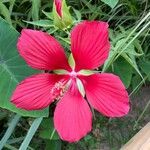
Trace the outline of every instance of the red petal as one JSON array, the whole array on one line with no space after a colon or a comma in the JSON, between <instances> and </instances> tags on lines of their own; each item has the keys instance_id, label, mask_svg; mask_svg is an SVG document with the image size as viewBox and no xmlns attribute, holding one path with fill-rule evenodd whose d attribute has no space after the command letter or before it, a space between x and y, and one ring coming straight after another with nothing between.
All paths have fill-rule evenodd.
<instances>
[{"instance_id":1,"label":"red petal","mask_svg":"<svg viewBox=\"0 0 150 150\"><path fill-rule=\"evenodd\" d=\"M48 34L41 31L32 30L28 29L23 29L21 33L21 35L18 41L18 42L17 46L20 54L26 61L30 66L36 69L48 70L59 69L69 69L69 67L66 56L63 49L57 40Z\"/></svg>"},{"instance_id":2,"label":"red petal","mask_svg":"<svg viewBox=\"0 0 150 150\"><path fill-rule=\"evenodd\" d=\"M27 78L19 84L13 94L12 99L11 97L11 102L15 104L17 106L15 107L21 108L27 110L35 110L42 109L46 107L54 100L53 96L51 92L51 90L54 86L55 83L61 80L64 76L52 75L48 74L44 73L46 74L40 74L32 76Z\"/></svg>"},{"instance_id":3,"label":"red petal","mask_svg":"<svg viewBox=\"0 0 150 150\"><path fill-rule=\"evenodd\" d=\"M54 0L55 4L55 7L57 12L60 17L62 17L62 0Z\"/></svg>"},{"instance_id":4,"label":"red petal","mask_svg":"<svg viewBox=\"0 0 150 150\"><path fill-rule=\"evenodd\" d=\"M56 107L54 114L54 123L55 127L59 134L62 139L71 142L75 142L79 140L83 137L91 130L92 122L92 115L89 107L87 103L83 97L81 95L78 90L76 86L74 84L59 102Z\"/></svg>"},{"instance_id":5,"label":"red petal","mask_svg":"<svg viewBox=\"0 0 150 150\"><path fill-rule=\"evenodd\" d=\"M76 71L80 70L81 69L94 69L98 67L103 64L106 59L107 59L110 47L109 39L108 34L108 25L106 22L94 21L84 21L76 26L71 33L71 48L76 64Z\"/></svg>"},{"instance_id":6,"label":"red petal","mask_svg":"<svg viewBox=\"0 0 150 150\"><path fill-rule=\"evenodd\" d=\"M83 83L85 86L86 95L89 102L93 107L103 114L110 117L119 117L127 114L129 110L129 99L127 91L126 91L124 86L120 79L116 76L112 74L102 73L104 74L97 74L82 78Z\"/></svg>"}]
</instances>

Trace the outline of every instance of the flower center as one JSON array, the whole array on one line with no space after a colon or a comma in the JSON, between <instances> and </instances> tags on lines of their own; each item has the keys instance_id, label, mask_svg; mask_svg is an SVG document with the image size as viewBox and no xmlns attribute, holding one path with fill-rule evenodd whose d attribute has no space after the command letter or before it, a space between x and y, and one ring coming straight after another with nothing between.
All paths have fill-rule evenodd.
<instances>
[{"instance_id":1,"label":"flower center","mask_svg":"<svg viewBox=\"0 0 150 150\"><path fill-rule=\"evenodd\" d=\"M56 82L52 89L50 90L52 91L50 91L53 97L53 99L54 99L58 100L62 98L67 89L66 82L60 81L58 82Z\"/></svg>"},{"instance_id":2,"label":"flower center","mask_svg":"<svg viewBox=\"0 0 150 150\"><path fill-rule=\"evenodd\" d=\"M73 71L69 73L70 77L75 78L77 77L78 73L73 70Z\"/></svg>"}]
</instances>

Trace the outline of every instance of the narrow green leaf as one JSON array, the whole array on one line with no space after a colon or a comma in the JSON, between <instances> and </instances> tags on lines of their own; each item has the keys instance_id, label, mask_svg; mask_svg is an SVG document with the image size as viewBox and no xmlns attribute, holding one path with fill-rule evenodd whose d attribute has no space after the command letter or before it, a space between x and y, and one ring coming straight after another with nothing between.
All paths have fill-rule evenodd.
<instances>
[{"instance_id":1,"label":"narrow green leaf","mask_svg":"<svg viewBox=\"0 0 150 150\"><path fill-rule=\"evenodd\" d=\"M50 20L38 20L36 21L23 21L25 22L29 24L30 24L42 27L53 27L54 26Z\"/></svg>"},{"instance_id":2,"label":"narrow green leaf","mask_svg":"<svg viewBox=\"0 0 150 150\"><path fill-rule=\"evenodd\" d=\"M134 125L133 128L134 129L136 129L140 120L141 120L144 114L147 110L149 110L150 103L150 99L148 100L147 101L146 107L145 105L143 112L142 110L142 112L139 116L137 120L136 120Z\"/></svg>"},{"instance_id":3,"label":"narrow green leaf","mask_svg":"<svg viewBox=\"0 0 150 150\"><path fill-rule=\"evenodd\" d=\"M56 132L56 129L53 129L52 134L51 132L50 140L52 140Z\"/></svg>"},{"instance_id":4,"label":"narrow green leaf","mask_svg":"<svg viewBox=\"0 0 150 150\"><path fill-rule=\"evenodd\" d=\"M134 43L133 43L129 45L128 44L128 49L126 49L123 51L120 49L120 47L126 40L127 39L123 39L119 40L115 46L115 49L114 47L112 51L111 49L109 56L104 65L103 68L102 72L106 71L113 63L117 58L119 58L118 54L119 54L126 59L126 60L137 72L141 77L142 78L143 78L142 74L140 73L142 72L140 72L135 59L135 56L139 56L142 54L135 52L135 50ZM123 52L121 53L120 53L121 51Z\"/></svg>"},{"instance_id":5,"label":"narrow green leaf","mask_svg":"<svg viewBox=\"0 0 150 150\"><path fill-rule=\"evenodd\" d=\"M134 57L132 57L132 60L128 55L124 53L120 55L125 59L126 59L126 60L136 71L141 77L143 80L143 77L140 71L139 70L138 66L137 65Z\"/></svg>"},{"instance_id":6,"label":"narrow green leaf","mask_svg":"<svg viewBox=\"0 0 150 150\"><path fill-rule=\"evenodd\" d=\"M41 123L43 118L41 117L36 119L35 119L32 124L29 130L28 131L27 135L26 136L19 149L20 150L26 150L28 147L32 139L38 128Z\"/></svg>"},{"instance_id":7,"label":"narrow green leaf","mask_svg":"<svg viewBox=\"0 0 150 150\"><path fill-rule=\"evenodd\" d=\"M12 14L13 6L14 8L15 2L17 0L9 0L10 5L9 8L10 16Z\"/></svg>"},{"instance_id":8,"label":"narrow green leaf","mask_svg":"<svg viewBox=\"0 0 150 150\"><path fill-rule=\"evenodd\" d=\"M11 122L10 121L9 126L3 137L0 142L0 150L3 148L7 141L9 139L13 132L16 126L19 121L19 119L22 117L20 115L16 114L13 118Z\"/></svg>"},{"instance_id":9,"label":"narrow green leaf","mask_svg":"<svg viewBox=\"0 0 150 150\"><path fill-rule=\"evenodd\" d=\"M134 42L129 45L127 49L125 49L123 53L125 53L130 54L135 56L139 56L143 55L143 52L140 47L140 50L138 50L139 52L136 51L136 47L140 45L138 42L137 38ZM123 38L121 39L118 41L117 40L116 47L114 48L118 49L118 53L122 50L118 48L120 47L124 44L126 39L124 38Z\"/></svg>"},{"instance_id":10,"label":"narrow green leaf","mask_svg":"<svg viewBox=\"0 0 150 150\"><path fill-rule=\"evenodd\" d=\"M61 37L62 36L58 36L56 37L62 40L62 41L70 45L71 44L70 39ZM69 58L71 59L73 58ZM70 61L71 61L72 60L70 60Z\"/></svg>"},{"instance_id":11,"label":"narrow green leaf","mask_svg":"<svg viewBox=\"0 0 150 150\"><path fill-rule=\"evenodd\" d=\"M74 13L75 12L77 20L80 21L81 21L81 15L80 11L77 10L73 8Z\"/></svg>"},{"instance_id":12,"label":"narrow green leaf","mask_svg":"<svg viewBox=\"0 0 150 150\"><path fill-rule=\"evenodd\" d=\"M100 0L112 8L114 8L117 4L119 0Z\"/></svg>"},{"instance_id":13,"label":"narrow green leaf","mask_svg":"<svg viewBox=\"0 0 150 150\"><path fill-rule=\"evenodd\" d=\"M32 14L32 18L34 21L39 20L39 15L41 3L41 0L32 0L32 9L31 10Z\"/></svg>"},{"instance_id":14,"label":"narrow green leaf","mask_svg":"<svg viewBox=\"0 0 150 150\"><path fill-rule=\"evenodd\" d=\"M5 146L3 146L9 150L19 150L13 146L9 145L10 144L5 144Z\"/></svg>"},{"instance_id":15,"label":"narrow green leaf","mask_svg":"<svg viewBox=\"0 0 150 150\"><path fill-rule=\"evenodd\" d=\"M10 13L6 6L4 5L2 1L0 1L0 14L2 14L10 25L12 24L11 19Z\"/></svg>"},{"instance_id":16,"label":"narrow green leaf","mask_svg":"<svg viewBox=\"0 0 150 150\"><path fill-rule=\"evenodd\" d=\"M25 137L23 136L21 137L15 138L13 137L6 142L9 144L19 143L24 140Z\"/></svg>"},{"instance_id":17,"label":"narrow green leaf","mask_svg":"<svg viewBox=\"0 0 150 150\"><path fill-rule=\"evenodd\" d=\"M46 12L42 10L42 11L46 16L48 19L53 20L53 16L52 12Z\"/></svg>"},{"instance_id":18,"label":"narrow green leaf","mask_svg":"<svg viewBox=\"0 0 150 150\"><path fill-rule=\"evenodd\" d=\"M110 55L109 56L109 57L105 63L103 68L102 72L105 72L116 59L123 53L136 38L150 25L150 22L147 22L137 34L134 35L136 36L133 36L135 32L142 24L146 19L147 21L147 19L150 15L150 11L149 14L148 12L146 16L145 14L145 17L137 24L139 25L136 25L133 29L128 35L125 40L124 43L122 43L121 47L115 48L113 52L112 50ZM118 54L118 49L122 49L121 50ZM131 38L132 36L132 40ZM127 45L126 43L127 41Z\"/></svg>"}]
</instances>

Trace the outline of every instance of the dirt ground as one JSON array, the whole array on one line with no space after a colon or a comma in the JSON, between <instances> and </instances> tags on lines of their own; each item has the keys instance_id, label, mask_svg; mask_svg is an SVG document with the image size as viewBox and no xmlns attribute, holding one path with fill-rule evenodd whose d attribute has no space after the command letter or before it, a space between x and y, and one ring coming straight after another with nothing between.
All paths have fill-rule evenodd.
<instances>
[{"instance_id":1,"label":"dirt ground","mask_svg":"<svg viewBox=\"0 0 150 150\"><path fill-rule=\"evenodd\" d=\"M111 129L110 133L111 139L107 140L105 139L99 146L97 150L119 150L124 143L125 143L131 138L143 127L150 121L150 85L148 86L142 87L138 93L139 94L132 94L135 96L131 96L130 100L131 104L131 108L129 113L126 117L118 119L112 120L112 126L109 127L110 131ZM116 121L116 123L114 126L114 122ZM121 121L123 123L118 123Z\"/></svg>"}]
</instances>

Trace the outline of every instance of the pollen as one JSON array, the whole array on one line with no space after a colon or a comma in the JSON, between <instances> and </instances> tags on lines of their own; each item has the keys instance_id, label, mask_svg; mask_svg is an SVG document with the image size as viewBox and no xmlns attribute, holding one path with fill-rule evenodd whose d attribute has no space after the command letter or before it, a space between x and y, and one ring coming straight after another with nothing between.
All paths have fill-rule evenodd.
<instances>
[{"instance_id":1,"label":"pollen","mask_svg":"<svg viewBox=\"0 0 150 150\"><path fill-rule=\"evenodd\" d=\"M58 83L57 81L51 90L51 93L54 98L54 99L59 100L62 98L67 90L66 82L59 81Z\"/></svg>"}]
</instances>

